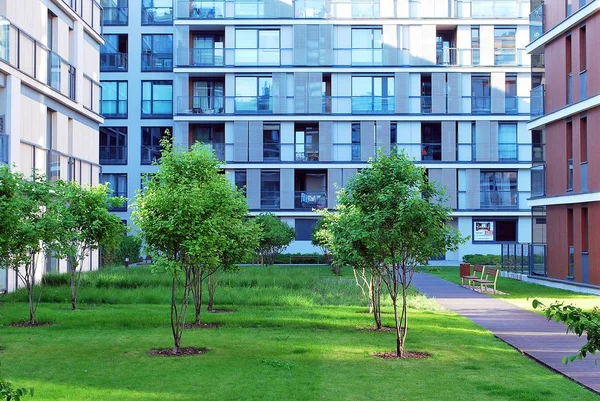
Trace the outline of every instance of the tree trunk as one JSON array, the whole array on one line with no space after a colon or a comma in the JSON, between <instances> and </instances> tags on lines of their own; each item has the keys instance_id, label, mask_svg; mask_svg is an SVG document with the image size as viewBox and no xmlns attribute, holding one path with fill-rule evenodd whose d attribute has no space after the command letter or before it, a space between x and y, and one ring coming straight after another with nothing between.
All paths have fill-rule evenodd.
<instances>
[{"instance_id":1,"label":"tree trunk","mask_svg":"<svg viewBox=\"0 0 600 401\"><path fill-rule=\"evenodd\" d=\"M402 284L402 299L403 303L402 308L401 323L402 333L400 345L401 349L401 353L403 354L406 341L407 331L407 296L408 284L406 274L406 270L404 267L402 273L403 277Z\"/></svg>"},{"instance_id":2,"label":"tree trunk","mask_svg":"<svg viewBox=\"0 0 600 401\"><path fill-rule=\"evenodd\" d=\"M200 325L201 316L202 298L202 291L203 293L202 282L203 268L195 267L192 273L192 286L191 290L194 303L195 310L195 314L194 321L195 325Z\"/></svg>"},{"instance_id":3,"label":"tree trunk","mask_svg":"<svg viewBox=\"0 0 600 401\"><path fill-rule=\"evenodd\" d=\"M26 279L25 283L28 294L29 308L29 324L34 326L35 322L35 312L33 292L33 281L34 281L30 276L29 272L26 272Z\"/></svg>"},{"instance_id":4,"label":"tree trunk","mask_svg":"<svg viewBox=\"0 0 600 401\"><path fill-rule=\"evenodd\" d=\"M174 275L172 280L171 297L171 306L170 311L172 334L173 334L174 346L173 351L176 355L179 351L180 345L181 333L178 326L179 321L178 316L177 306L176 291L176 285L177 281Z\"/></svg>"},{"instance_id":5,"label":"tree trunk","mask_svg":"<svg viewBox=\"0 0 600 401\"><path fill-rule=\"evenodd\" d=\"M214 297L217 285L217 281L216 272L214 272L208 276L207 280L207 284L209 295L207 309L209 312L213 312L214 308Z\"/></svg>"},{"instance_id":6,"label":"tree trunk","mask_svg":"<svg viewBox=\"0 0 600 401\"><path fill-rule=\"evenodd\" d=\"M373 313L375 312L374 305L374 300L375 298L373 281L374 279L372 276L371 279L368 284L368 305L369 313Z\"/></svg>"},{"instance_id":7,"label":"tree trunk","mask_svg":"<svg viewBox=\"0 0 600 401\"><path fill-rule=\"evenodd\" d=\"M394 265L393 272L393 294L390 294L392 299L394 311L395 324L396 332L396 353L398 357L403 358L403 352L402 337L400 321L398 314L397 302L398 288L398 282L399 280L397 268Z\"/></svg>"},{"instance_id":8,"label":"tree trunk","mask_svg":"<svg viewBox=\"0 0 600 401\"><path fill-rule=\"evenodd\" d=\"M373 314L376 326L378 330L382 328L381 315L380 305L381 289L381 278L375 278L374 276L373 281L372 298L371 302L373 306Z\"/></svg>"},{"instance_id":9,"label":"tree trunk","mask_svg":"<svg viewBox=\"0 0 600 401\"><path fill-rule=\"evenodd\" d=\"M72 265L71 276L70 284L71 298L72 309L74 312L77 308L77 304L76 283L76 267Z\"/></svg>"}]
</instances>

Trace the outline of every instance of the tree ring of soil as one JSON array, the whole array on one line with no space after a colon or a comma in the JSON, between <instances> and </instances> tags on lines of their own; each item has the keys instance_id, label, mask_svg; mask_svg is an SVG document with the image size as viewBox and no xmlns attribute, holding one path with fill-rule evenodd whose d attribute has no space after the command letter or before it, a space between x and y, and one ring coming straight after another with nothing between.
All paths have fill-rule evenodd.
<instances>
[{"instance_id":1,"label":"tree ring of soil","mask_svg":"<svg viewBox=\"0 0 600 401\"><path fill-rule=\"evenodd\" d=\"M54 324L51 322L36 322L33 324L28 323L30 322L14 322L7 325L11 327L24 328L30 328L39 327L50 326Z\"/></svg>"},{"instance_id":2,"label":"tree ring of soil","mask_svg":"<svg viewBox=\"0 0 600 401\"><path fill-rule=\"evenodd\" d=\"M184 326L185 329L215 329L220 327L220 324L206 323L194 324L196 323L186 323Z\"/></svg>"},{"instance_id":3,"label":"tree ring of soil","mask_svg":"<svg viewBox=\"0 0 600 401\"><path fill-rule=\"evenodd\" d=\"M187 356L200 355L208 352L209 348L185 347L181 347L177 353L174 352L172 348L164 349L150 349L148 352L149 355L155 355L169 357L182 357Z\"/></svg>"},{"instance_id":4,"label":"tree ring of soil","mask_svg":"<svg viewBox=\"0 0 600 401\"><path fill-rule=\"evenodd\" d=\"M361 331L381 332L395 332L396 330L394 327L384 326L378 329L377 327L371 327L373 326L365 327L359 326L357 329Z\"/></svg>"},{"instance_id":5,"label":"tree ring of soil","mask_svg":"<svg viewBox=\"0 0 600 401\"><path fill-rule=\"evenodd\" d=\"M384 359L422 359L429 358L432 356L430 353L417 351L404 351L404 355L402 358L398 357L395 351L390 351L386 352L382 352L374 353L372 355L379 358Z\"/></svg>"},{"instance_id":6,"label":"tree ring of soil","mask_svg":"<svg viewBox=\"0 0 600 401\"><path fill-rule=\"evenodd\" d=\"M212 313L216 313L214 314L223 313L232 313L237 311L234 309L213 309L207 312Z\"/></svg>"}]
</instances>

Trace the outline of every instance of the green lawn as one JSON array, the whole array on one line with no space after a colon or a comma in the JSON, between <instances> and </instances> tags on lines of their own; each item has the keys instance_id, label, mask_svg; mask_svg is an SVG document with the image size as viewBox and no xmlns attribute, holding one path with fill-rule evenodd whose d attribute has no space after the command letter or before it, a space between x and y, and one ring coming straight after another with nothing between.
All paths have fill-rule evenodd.
<instances>
[{"instance_id":1,"label":"green lawn","mask_svg":"<svg viewBox=\"0 0 600 401\"><path fill-rule=\"evenodd\" d=\"M383 360L373 357L371 353L394 349L394 335L356 329L373 325L350 275L335 278L326 267L243 267L239 272L222 277L216 300L218 308L235 308L238 312L226 314L204 314L204 322L223 324L219 329L185 331L183 346L210 347L206 355L178 358L169 358L147 355L147 349L172 346L168 321L168 280L151 274L144 267L127 271L118 269L89 275L81 289L82 311L68 311L67 288L62 286L46 288L47 299L55 300L41 305L38 320L54 322L52 326L33 328L12 328L5 324L26 318L27 306L21 300L24 294L8 295L0 303L0 346L1 374L19 386L34 386L36 400L389 400L562 400L566 399L597 400L597 396L566 379L538 365L464 318L438 309L437 303L411 293L410 328L407 349L431 352L432 358L419 360ZM384 308L384 324L392 324L391 308L387 299Z\"/></svg>"},{"instance_id":2,"label":"green lawn","mask_svg":"<svg viewBox=\"0 0 600 401\"><path fill-rule=\"evenodd\" d=\"M591 309L596 306L600 306L600 297L534 284L507 278L499 277L497 284L497 290L507 293L507 295L496 295L489 293L494 297L503 299L525 309L533 310L532 303L533 299L537 299L548 305L553 302L558 301L568 304L574 304L585 309ZM459 284L461 283L459 272L459 267L439 267L429 266L422 268L422 271L427 272L452 282ZM538 308L537 312L542 313Z\"/></svg>"}]
</instances>

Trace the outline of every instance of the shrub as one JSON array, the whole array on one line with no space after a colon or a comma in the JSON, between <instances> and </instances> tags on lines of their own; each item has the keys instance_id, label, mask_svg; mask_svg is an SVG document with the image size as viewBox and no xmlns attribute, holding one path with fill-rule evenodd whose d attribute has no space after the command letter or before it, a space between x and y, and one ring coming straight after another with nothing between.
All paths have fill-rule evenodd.
<instances>
[{"instance_id":1,"label":"shrub","mask_svg":"<svg viewBox=\"0 0 600 401\"><path fill-rule=\"evenodd\" d=\"M139 237L132 235L128 236L124 235L118 242L115 248L107 251L103 249L102 254L102 265L103 267L123 264L127 257L131 263L135 263L141 260L140 253L142 242Z\"/></svg>"},{"instance_id":2,"label":"shrub","mask_svg":"<svg viewBox=\"0 0 600 401\"><path fill-rule=\"evenodd\" d=\"M501 259L500 255L488 254L473 254L471 255L463 255L463 262L472 264L483 265L501 265Z\"/></svg>"},{"instance_id":3,"label":"shrub","mask_svg":"<svg viewBox=\"0 0 600 401\"><path fill-rule=\"evenodd\" d=\"M43 275L42 280L42 284L44 285L56 287L61 286L68 286L70 283L70 275L66 273L48 273Z\"/></svg>"}]
</instances>

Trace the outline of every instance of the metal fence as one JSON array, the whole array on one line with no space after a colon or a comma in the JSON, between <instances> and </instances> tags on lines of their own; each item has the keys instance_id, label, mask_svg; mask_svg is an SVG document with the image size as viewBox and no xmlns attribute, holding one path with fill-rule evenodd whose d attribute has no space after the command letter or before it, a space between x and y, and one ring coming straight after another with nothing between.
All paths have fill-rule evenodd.
<instances>
[{"instance_id":1,"label":"metal fence","mask_svg":"<svg viewBox=\"0 0 600 401\"><path fill-rule=\"evenodd\" d=\"M517 243L501 244L501 266L503 271L531 275L546 276L546 244Z\"/></svg>"}]
</instances>

